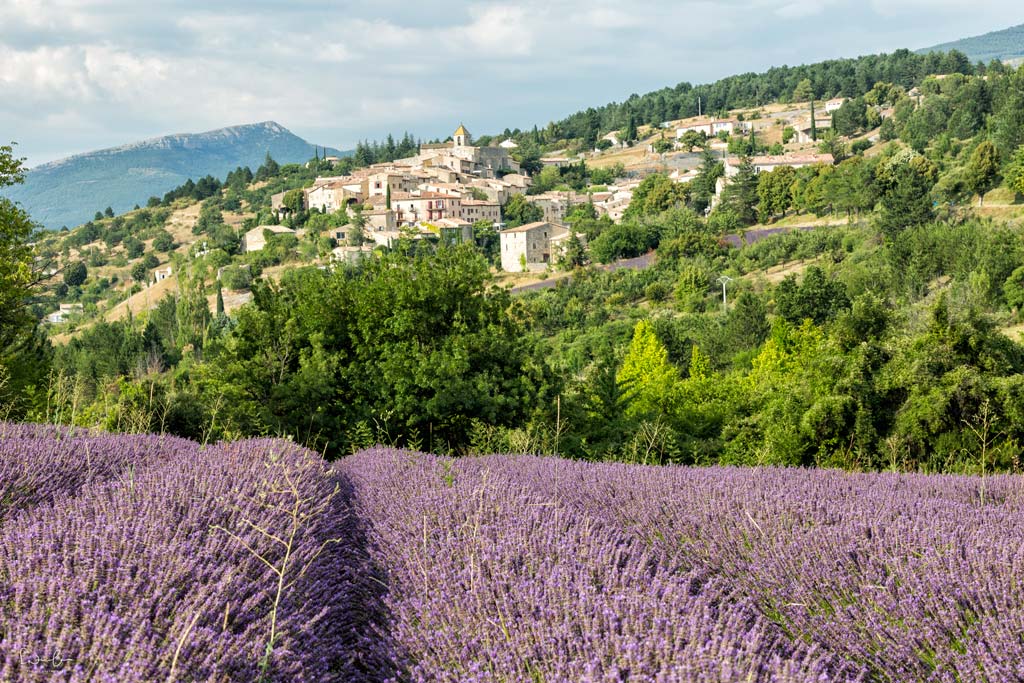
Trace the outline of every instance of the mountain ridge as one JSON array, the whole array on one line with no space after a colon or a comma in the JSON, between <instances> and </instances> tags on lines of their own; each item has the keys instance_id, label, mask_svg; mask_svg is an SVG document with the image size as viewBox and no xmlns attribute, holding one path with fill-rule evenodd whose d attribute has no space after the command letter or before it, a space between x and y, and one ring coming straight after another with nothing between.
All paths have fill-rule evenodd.
<instances>
[{"instance_id":1,"label":"mountain ridge","mask_svg":"<svg viewBox=\"0 0 1024 683\"><path fill-rule=\"evenodd\" d=\"M28 170L24 184L7 189L5 193L12 200L20 202L34 219L49 229L78 225L90 219L96 211L109 206L119 213L129 210L136 204L144 204L149 196L160 196L191 178L196 180L207 175L221 178L239 166L258 167L268 153L279 163L302 163L319 150L337 156L348 154L335 149L312 144L299 137L277 122L269 121L235 125L197 133L177 133L135 141L112 147L74 155L39 165Z\"/></svg>"},{"instance_id":2,"label":"mountain ridge","mask_svg":"<svg viewBox=\"0 0 1024 683\"><path fill-rule=\"evenodd\" d=\"M964 53L973 62L981 61L987 62L993 59L1004 60L1016 59L1024 57L1024 23L1003 29L940 44L931 47L915 50L919 54L926 54L930 52L945 52L956 50Z\"/></svg>"}]
</instances>

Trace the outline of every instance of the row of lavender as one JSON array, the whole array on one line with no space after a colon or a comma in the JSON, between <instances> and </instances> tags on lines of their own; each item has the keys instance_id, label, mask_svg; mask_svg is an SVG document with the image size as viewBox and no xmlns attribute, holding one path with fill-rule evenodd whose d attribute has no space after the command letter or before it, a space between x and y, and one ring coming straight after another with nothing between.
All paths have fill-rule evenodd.
<instances>
[{"instance_id":1,"label":"row of lavender","mask_svg":"<svg viewBox=\"0 0 1024 683\"><path fill-rule=\"evenodd\" d=\"M278 680L283 681L441 680L456 681L1024 681L1024 479L1009 477L981 479L776 470L651 468L518 457L453 460L383 449L364 452L330 469L314 454L279 441L258 440L208 447L166 437L94 435L84 431L0 424L0 681Z\"/></svg>"},{"instance_id":2,"label":"row of lavender","mask_svg":"<svg viewBox=\"0 0 1024 683\"><path fill-rule=\"evenodd\" d=\"M189 441L155 436L107 436L51 427L0 425L0 681L256 681L377 680L386 663L374 658L378 646L365 641L375 614L370 569L364 565L358 525L349 508L346 484L314 454L280 441L256 440L204 448Z\"/></svg>"},{"instance_id":3,"label":"row of lavender","mask_svg":"<svg viewBox=\"0 0 1024 683\"><path fill-rule=\"evenodd\" d=\"M856 475L822 471L656 468L517 457L450 460L380 449L350 457L337 468L355 484L357 512L372 524L369 534L375 560L389 571L390 648L414 681L435 681L1007 681L1024 680L1024 482L1016 477L974 478L903 475Z\"/></svg>"}]
</instances>

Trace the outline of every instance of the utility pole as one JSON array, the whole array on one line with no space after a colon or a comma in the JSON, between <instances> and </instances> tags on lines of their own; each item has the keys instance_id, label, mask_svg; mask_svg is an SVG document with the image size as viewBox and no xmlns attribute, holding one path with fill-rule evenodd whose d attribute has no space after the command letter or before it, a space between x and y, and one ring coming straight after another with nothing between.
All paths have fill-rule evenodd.
<instances>
[{"instance_id":1,"label":"utility pole","mask_svg":"<svg viewBox=\"0 0 1024 683\"><path fill-rule=\"evenodd\" d=\"M723 312L727 312L727 284L733 281L733 279L723 274L717 281L722 285L723 295Z\"/></svg>"}]
</instances>

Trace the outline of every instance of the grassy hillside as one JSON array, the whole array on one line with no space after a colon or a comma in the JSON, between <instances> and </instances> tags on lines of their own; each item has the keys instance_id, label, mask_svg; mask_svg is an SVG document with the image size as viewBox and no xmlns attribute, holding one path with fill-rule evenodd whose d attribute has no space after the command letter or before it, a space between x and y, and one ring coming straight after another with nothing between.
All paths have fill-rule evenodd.
<instances>
[{"instance_id":1,"label":"grassy hillside","mask_svg":"<svg viewBox=\"0 0 1024 683\"><path fill-rule=\"evenodd\" d=\"M920 55L932 52L946 52L955 50L965 53L972 62L982 61L987 63L992 60L1009 60L1024 57L1024 23L1009 28L934 46L917 51Z\"/></svg>"},{"instance_id":2,"label":"grassy hillside","mask_svg":"<svg viewBox=\"0 0 1024 683\"><path fill-rule=\"evenodd\" d=\"M11 188L6 192L11 199L21 202L36 221L51 229L82 224L98 211L110 206L118 213L123 213L152 196L160 196L191 178L197 179L209 175L220 178L239 166L257 167L269 152L279 163L302 162L313 157L316 147L274 122L263 122L195 134L171 135L80 155L36 167L29 172L23 185ZM343 154L334 150L327 150L336 155Z\"/></svg>"}]
</instances>

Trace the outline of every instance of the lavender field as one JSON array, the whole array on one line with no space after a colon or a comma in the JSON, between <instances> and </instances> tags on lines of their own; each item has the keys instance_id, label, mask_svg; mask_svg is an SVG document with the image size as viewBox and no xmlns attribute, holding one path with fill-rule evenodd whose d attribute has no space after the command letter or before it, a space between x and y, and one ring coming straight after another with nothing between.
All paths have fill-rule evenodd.
<instances>
[{"instance_id":1,"label":"lavender field","mask_svg":"<svg viewBox=\"0 0 1024 683\"><path fill-rule=\"evenodd\" d=\"M42 426L0 426L0 681L1018 681L1024 677L1024 479L840 473L832 471L658 468L516 456L450 459L387 449L367 450L331 466L311 452L278 440L255 440L208 446L162 436L108 436Z\"/></svg>"}]
</instances>

